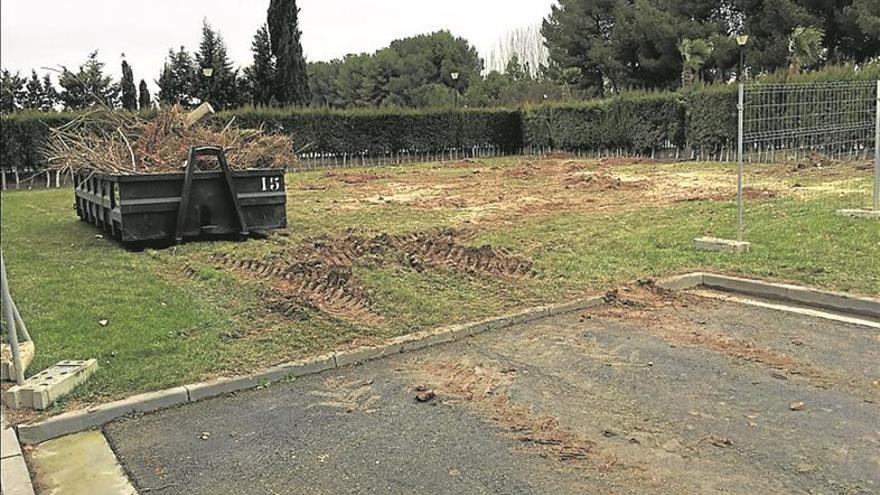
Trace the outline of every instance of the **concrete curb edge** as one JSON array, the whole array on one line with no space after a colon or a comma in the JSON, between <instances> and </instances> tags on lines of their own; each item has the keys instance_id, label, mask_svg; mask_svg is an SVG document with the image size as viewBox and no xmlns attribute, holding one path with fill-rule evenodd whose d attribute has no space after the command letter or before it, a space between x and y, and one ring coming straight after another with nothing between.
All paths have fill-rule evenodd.
<instances>
[{"instance_id":1,"label":"concrete curb edge","mask_svg":"<svg viewBox=\"0 0 880 495\"><path fill-rule=\"evenodd\" d=\"M15 430L7 425L4 418L0 423L0 434L2 434L2 441L0 445L2 452L0 456L0 493L11 495L34 495L34 490L31 481L30 474Z\"/></svg>"},{"instance_id":2,"label":"concrete curb edge","mask_svg":"<svg viewBox=\"0 0 880 495\"><path fill-rule=\"evenodd\" d=\"M593 308L605 304L604 295L596 295L580 300L554 305L534 307L523 311L470 323L443 327L398 337L385 344L331 353L305 360L282 364L249 375L221 378L138 395L86 409L67 412L36 423L20 425L16 427L20 441L25 444L35 444L65 435L102 426L107 423L134 413L145 413L255 388L288 379L301 377L463 339L489 331L499 330L540 319ZM656 283L661 288L676 291L702 287L785 301L876 318L880 318L880 300L784 284L773 283L705 272L693 272L662 279Z\"/></svg>"},{"instance_id":3,"label":"concrete curb edge","mask_svg":"<svg viewBox=\"0 0 880 495\"><path fill-rule=\"evenodd\" d=\"M16 427L20 441L24 444L36 444L62 436L99 427L110 422L135 413L146 413L255 388L288 379L311 375L334 369L459 340L488 331L503 329L515 325L549 317L596 307L604 303L603 296L597 295L585 299L556 305L535 307L519 312L470 323L443 327L398 337L385 344L325 354L314 358L282 364L248 375L220 378L137 395L85 409L67 412L36 423L22 424Z\"/></svg>"}]
</instances>

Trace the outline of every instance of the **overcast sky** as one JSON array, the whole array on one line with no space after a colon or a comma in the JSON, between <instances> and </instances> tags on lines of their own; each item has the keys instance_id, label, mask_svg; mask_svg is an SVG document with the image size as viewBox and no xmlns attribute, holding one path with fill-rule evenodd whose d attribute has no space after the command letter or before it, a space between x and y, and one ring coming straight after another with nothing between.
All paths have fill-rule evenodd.
<instances>
[{"instance_id":1,"label":"overcast sky","mask_svg":"<svg viewBox=\"0 0 880 495\"><path fill-rule=\"evenodd\" d=\"M5 68L29 73L31 68L65 66L76 67L96 48L116 80L123 52L134 70L136 80L146 79L153 88L168 49L184 45L192 52L198 47L202 19L206 18L225 37L231 58L240 67L251 62L250 45L254 32L265 20L269 0L1 0L0 5L0 63ZM555 0L384 0L376 1L348 0L298 0L304 49L308 61L329 60L354 52L371 52L398 38L444 29L466 38L487 58L489 50L506 31L537 23L548 14Z\"/></svg>"}]
</instances>

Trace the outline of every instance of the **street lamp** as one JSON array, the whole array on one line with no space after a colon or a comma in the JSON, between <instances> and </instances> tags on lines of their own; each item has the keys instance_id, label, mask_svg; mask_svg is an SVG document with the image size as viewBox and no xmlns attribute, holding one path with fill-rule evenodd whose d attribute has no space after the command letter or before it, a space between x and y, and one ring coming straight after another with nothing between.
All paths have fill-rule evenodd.
<instances>
[{"instance_id":1,"label":"street lamp","mask_svg":"<svg viewBox=\"0 0 880 495\"><path fill-rule=\"evenodd\" d=\"M736 37L736 41L739 48L740 53L739 64L739 70L737 76L737 80L739 81L743 80L745 47L748 42L749 38L748 34L741 34Z\"/></svg>"},{"instance_id":2,"label":"street lamp","mask_svg":"<svg viewBox=\"0 0 880 495\"><path fill-rule=\"evenodd\" d=\"M203 77L204 76L208 78L212 77L214 69L211 67L204 67L202 70Z\"/></svg>"},{"instance_id":3,"label":"street lamp","mask_svg":"<svg viewBox=\"0 0 880 495\"><path fill-rule=\"evenodd\" d=\"M455 105L454 103L455 108L458 108L458 81L460 74L456 71L450 73L450 76L453 81L454 97Z\"/></svg>"}]
</instances>

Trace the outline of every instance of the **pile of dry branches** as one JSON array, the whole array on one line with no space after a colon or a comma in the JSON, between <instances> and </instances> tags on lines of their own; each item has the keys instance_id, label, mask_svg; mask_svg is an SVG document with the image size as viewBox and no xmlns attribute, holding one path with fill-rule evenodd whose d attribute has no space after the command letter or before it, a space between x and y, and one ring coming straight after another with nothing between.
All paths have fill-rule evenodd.
<instances>
[{"instance_id":1,"label":"pile of dry branches","mask_svg":"<svg viewBox=\"0 0 880 495\"><path fill-rule=\"evenodd\" d=\"M129 113L116 111L107 107L98 107L51 131L45 153L53 169L80 171L85 170L118 175L178 172L184 168L190 146L216 146L224 149L231 169L252 169L283 168L292 164L296 159L290 138L286 135L267 134L261 130L232 128L232 120L221 130L197 124L188 126L187 115L177 106L161 111L154 119L146 120ZM216 166L212 161L198 164L202 170Z\"/></svg>"}]
</instances>

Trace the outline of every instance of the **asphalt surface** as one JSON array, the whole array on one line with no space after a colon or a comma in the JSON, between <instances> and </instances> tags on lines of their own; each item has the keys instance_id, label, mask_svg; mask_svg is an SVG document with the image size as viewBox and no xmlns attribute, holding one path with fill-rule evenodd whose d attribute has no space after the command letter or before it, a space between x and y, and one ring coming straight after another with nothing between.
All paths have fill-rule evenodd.
<instances>
[{"instance_id":1,"label":"asphalt surface","mask_svg":"<svg viewBox=\"0 0 880 495\"><path fill-rule=\"evenodd\" d=\"M104 431L126 471L141 493L181 494L368 493L880 493L880 338L876 329L727 302L685 299L647 311L602 312L553 318L452 344L111 424ZM416 401L419 386L437 394L425 402Z\"/></svg>"}]
</instances>

